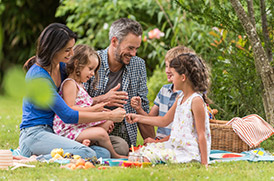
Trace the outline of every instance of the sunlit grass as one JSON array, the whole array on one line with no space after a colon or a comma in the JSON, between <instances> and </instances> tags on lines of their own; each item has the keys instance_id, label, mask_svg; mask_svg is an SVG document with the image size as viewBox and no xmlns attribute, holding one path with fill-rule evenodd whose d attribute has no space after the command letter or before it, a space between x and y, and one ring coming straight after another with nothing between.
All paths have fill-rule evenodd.
<instances>
[{"instance_id":1,"label":"sunlit grass","mask_svg":"<svg viewBox=\"0 0 274 181\"><path fill-rule=\"evenodd\" d=\"M273 163L269 162L253 162L241 161L239 162L217 163L212 165L207 169L198 163L179 164L167 165L157 165L153 167L143 168L128 168L114 167L104 170L93 169L83 170L69 170L61 168L58 163L31 163L37 167L33 168L19 168L13 171L0 170L0 180L237 180L241 179L246 180L274 180L274 170ZM22 101L0 96L0 149L14 149L18 147L19 131L19 125L21 121L21 113L22 115L21 107ZM265 145L270 145L269 147L273 149L273 140L269 138L268 143L264 143ZM142 143L141 135L138 135L138 144Z\"/></svg>"}]
</instances>

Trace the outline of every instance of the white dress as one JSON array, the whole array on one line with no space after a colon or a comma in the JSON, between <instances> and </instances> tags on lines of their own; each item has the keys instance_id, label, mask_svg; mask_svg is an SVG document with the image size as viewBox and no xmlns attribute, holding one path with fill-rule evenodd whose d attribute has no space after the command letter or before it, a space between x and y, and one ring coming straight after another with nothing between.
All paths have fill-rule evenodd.
<instances>
[{"instance_id":1,"label":"white dress","mask_svg":"<svg viewBox=\"0 0 274 181\"><path fill-rule=\"evenodd\" d=\"M187 162L196 161L201 162L201 155L199 150L198 141L197 131L195 125L193 114L191 110L191 106L193 98L198 96L202 98L201 94L197 93L193 93L184 103L180 104L184 94L180 93L175 113L171 131L170 139L166 142L158 143L153 143L149 144L141 149L140 152L146 157L153 163L165 162L165 163L169 162L174 163L183 163ZM207 144L208 162L209 160L209 156L211 145L211 139L209 123L209 117L208 117L206 105L204 105L205 113L205 129Z\"/></svg>"}]
</instances>

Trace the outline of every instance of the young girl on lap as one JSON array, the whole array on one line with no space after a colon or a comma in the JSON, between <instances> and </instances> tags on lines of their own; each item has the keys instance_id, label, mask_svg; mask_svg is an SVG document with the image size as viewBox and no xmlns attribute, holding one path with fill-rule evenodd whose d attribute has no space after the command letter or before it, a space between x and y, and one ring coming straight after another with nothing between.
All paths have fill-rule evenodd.
<instances>
[{"instance_id":1,"label":"young girl on lap","mask_svg":"<svg viewBox=\"0 0 274 181\"><path fill-rule=\"evenodd\" d=\"M94 105L92 99L84 89L83 84L85 82L97 73L100 63L100 58L98 54L87 45L77 45L74 49L74 54L67 64L67 68L68 78L64 80L60 88L59 94L63 97L64 101L74 110L90 112L96 112L107 111L104 107L108 103L101 103ZM98 142L98 145L106 148L110 151L112 158L117 158L126 157L120 155L115 152L110 141L108 133L113 127L113 121L101 121L88 123L74 124L65 124L56 114L54 120L53 128L56 134L57 134L82 143L87 146L90 146L91 141Z\"/></svg>"},{"instance_id":2,"label":"young girl on lap","mask_svg":"<svg viewBox=\"0 0 274 181\"><path fill-rule=\"evenodd\" d=\"M154 143L148 144L140 150L145 155L145 160L154 163L162 162L181 163L196 161L200 162L204 165L208 166L209 155L211 144L211 140L208 115L206 105L207 99L205 93L207 91L209 84L208 72L203 60L194 54L186 53L187 54L182 54L173 59L170 63L171 72L173 73L173 82L176 90L182 90L182 93L177 97L176 101L169 111L162 117L158 116L156 117L131 114L127 114L127 121L131 123L138 122L156 126L165 127L173 121L170 137L168 141L161 143Z\"/></svg>"}]
</instances>

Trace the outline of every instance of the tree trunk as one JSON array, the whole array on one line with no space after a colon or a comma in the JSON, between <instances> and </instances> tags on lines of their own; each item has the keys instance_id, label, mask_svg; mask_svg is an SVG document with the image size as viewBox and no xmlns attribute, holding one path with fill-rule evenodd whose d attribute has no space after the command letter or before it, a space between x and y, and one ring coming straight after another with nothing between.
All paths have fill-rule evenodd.
<instances>
[{"instance_id":1,"label":"tree trunk","mask_svg":"<svg viewBox=\"0 0 274 181\"><path fill-rule=\"evenodd\" d=\"M256 28L256 23L254 15L253 0L247 0L248 10L250 20L253 26Z\"/></svg>"},{"instance_id":2,"label":"tree trunk","mask_svg":"<svg viewBox=\"0 0 274 181\"><path fill-rule=\"evenodd\" d=\"M273 126L274 126L274 72L269 62L266 54L263 48L260 40L258 36L255 28L250 21L250 20L244 10L239 0L230 0L231 3L246 32L253 49L254 56L256 69L257 72L260 76L262 80L264 93L263 91L263 99L266 116L267 121Z\"/></svg>"},{"instance_id":3,"label":"tree trunk","mask_svg":"<svg viewBox=\"0 0 274 181\"><path fill-rule=\"evenodd\" d=\"M272 48L269 36L269 33L267 27L268 27L267 22L266 11L265 2L264 0L260 0L261 19L262 21L262 27L264 39L265 44L265 48L268 59L271 62L273 60L272 53Z\"/></svg>"}]
</instances>

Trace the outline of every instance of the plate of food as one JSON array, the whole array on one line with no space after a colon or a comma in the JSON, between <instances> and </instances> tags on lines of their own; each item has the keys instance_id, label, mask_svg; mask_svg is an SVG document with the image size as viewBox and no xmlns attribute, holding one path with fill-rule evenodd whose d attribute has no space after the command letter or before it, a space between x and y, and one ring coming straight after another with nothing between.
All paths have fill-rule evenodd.
<instances>
[{"instance_id":1,"label":"plate of food","mask_svg":"<svg viewBox=\"0 0 274 181\"><path fill-rule=\"evenodd\" d=\"M231 160L240 158L245 156L245 154L235 153L216 153L214 154L210 154L210 155L209 157L214 160L221 160L219 159L224 160Z\"/></svg>"}]
</instances>

